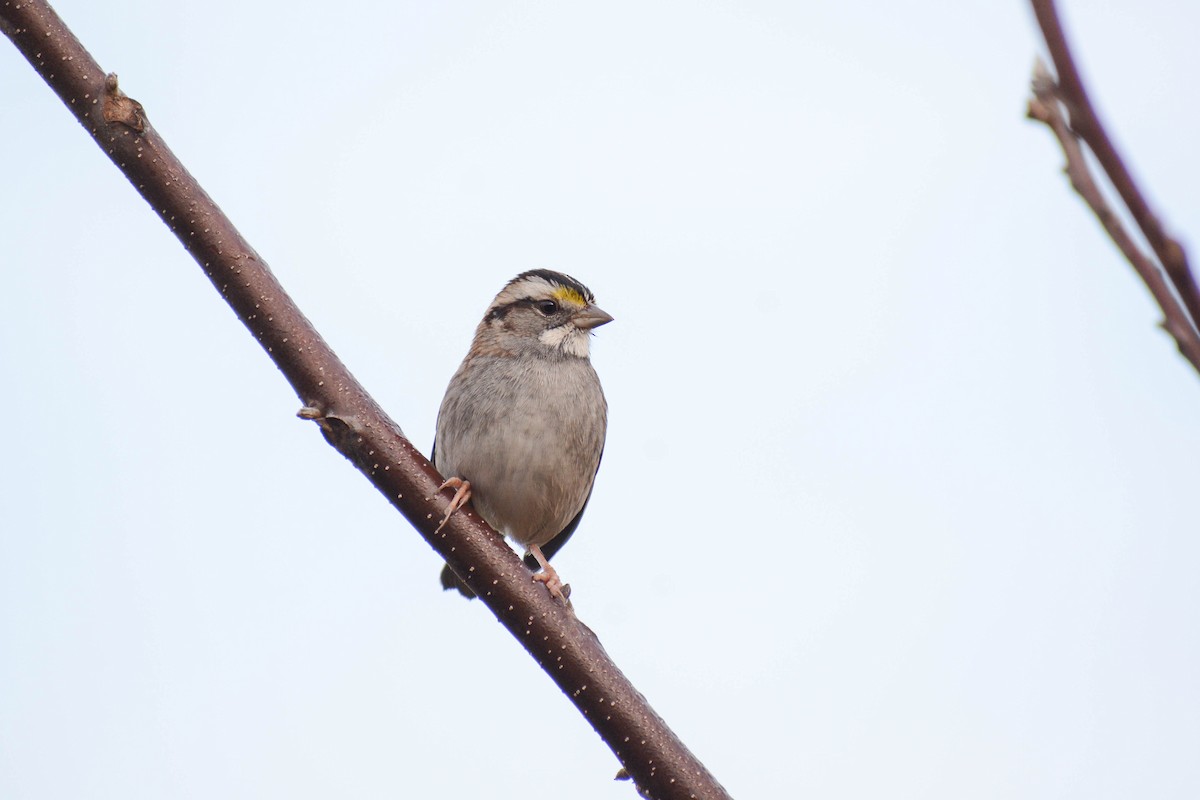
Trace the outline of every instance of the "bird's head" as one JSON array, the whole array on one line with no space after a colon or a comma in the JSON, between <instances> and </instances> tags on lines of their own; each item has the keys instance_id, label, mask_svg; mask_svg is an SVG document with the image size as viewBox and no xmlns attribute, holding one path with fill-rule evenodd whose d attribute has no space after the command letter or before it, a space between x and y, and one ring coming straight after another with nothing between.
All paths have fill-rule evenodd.
<instances>
[{"instance_id":1,"label":"bird's head","mask_svg":"<svg viewBox=\"0 0 1200 800\"><path fill-rule=\"evenodd\" d=\"M540 269L524 272L509 281L490 305L477 331L474 349L485 352L493 348L506 352L518 352L538 354L549 357L588 358L590 333L595 328L612 321L612 317L594 304L594 297L588 288L576 280L562 273Z\"/></svg>"}]
</instances>

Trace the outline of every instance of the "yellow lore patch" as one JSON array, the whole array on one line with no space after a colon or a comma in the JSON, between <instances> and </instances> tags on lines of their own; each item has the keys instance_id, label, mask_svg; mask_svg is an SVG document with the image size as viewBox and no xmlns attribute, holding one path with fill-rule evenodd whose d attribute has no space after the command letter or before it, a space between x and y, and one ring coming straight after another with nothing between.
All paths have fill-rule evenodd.
<instances>
[{"instance_id":1,"label":"yellow lore patch","mask_svg":"<svg viewBox=\"0 0 1200 800\"><path fill-rule=\"evenodd\" d=\"M568 287L555 287L552 293L553 297L561 301L582 307L587 305L586 299L576 290L569 288Z\"/></svg>"}]
</instances>

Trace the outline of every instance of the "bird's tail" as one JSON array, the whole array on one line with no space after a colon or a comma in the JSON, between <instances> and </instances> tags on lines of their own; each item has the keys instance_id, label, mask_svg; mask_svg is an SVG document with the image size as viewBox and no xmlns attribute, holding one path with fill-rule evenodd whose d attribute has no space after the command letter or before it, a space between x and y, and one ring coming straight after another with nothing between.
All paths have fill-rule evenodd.
<instances>
[{"instance_id":1,"label":"bird's tail","mask_svg":"<svg viewBox=\"0 0 1200 800\"><path fill-rule=\"evenodd\" d=\"M466 598L471 599L475 598L476 594L460 580L447 564L442 569L440 579L443 590L448 590L455 589Z\"/></svg>"}]
</instances>

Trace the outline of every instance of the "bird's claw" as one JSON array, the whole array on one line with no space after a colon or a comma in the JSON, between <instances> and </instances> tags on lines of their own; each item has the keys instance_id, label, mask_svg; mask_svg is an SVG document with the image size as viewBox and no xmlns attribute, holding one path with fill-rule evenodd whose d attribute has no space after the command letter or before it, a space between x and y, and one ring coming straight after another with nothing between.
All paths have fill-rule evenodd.
<instances>
[{"instance_id":1,"label":"bird's claw","mask_svg":"<svg viewBox=\"0 0 1200 800\"><path fill-rule=\"evenodd\" d=\"M570 608L570 586L562 582L556 571L549 563L537 545L532 545L528 551L536 558L542 570L532 575L532 580L545 584L552 598L560 600Z\"/></svg>"},{"instance_id":2,"label":"bird's claw","mask_svg":"<svg viewBox=\"0 0 1200 800\"><path fill-rule=\"evenodd\" d=\"M434 533L436 535L448 521L453 514L461 508L471 499L471 482L455 476L446 480L435 492L435 496L446 488L454 488L456 491Z\"/></svg>"}]
</instances>

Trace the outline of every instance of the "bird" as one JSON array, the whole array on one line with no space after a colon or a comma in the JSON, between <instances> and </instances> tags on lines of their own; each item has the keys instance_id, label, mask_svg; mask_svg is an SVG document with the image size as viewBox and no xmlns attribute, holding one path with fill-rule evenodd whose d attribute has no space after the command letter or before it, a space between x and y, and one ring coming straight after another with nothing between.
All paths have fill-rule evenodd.
<instances>
[{"instance_id":1,"label":"bird","mask_svg":"<svg viewBox=\"0 0 1200 800\"><path fill-rule=\"evenodd\" d=\"M603 453L607 427L607 404L598 376L590 361L590 341L594 329L613 321L613 317L597 306L591 290L569 275L546 269L524 271L505 284L485 311L465 358L451 379L438 413L432 462L446 480L438 490L455 489L441 525L469 501L476 512L496 530L526 548L525 563L553 597L568 605L569 587L564 585L549 561L575 531L590 498ZM468 598L475 595L446 565L441 572L442 589L456 589Z\"/></svg>"}]
</instances>

